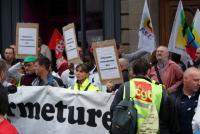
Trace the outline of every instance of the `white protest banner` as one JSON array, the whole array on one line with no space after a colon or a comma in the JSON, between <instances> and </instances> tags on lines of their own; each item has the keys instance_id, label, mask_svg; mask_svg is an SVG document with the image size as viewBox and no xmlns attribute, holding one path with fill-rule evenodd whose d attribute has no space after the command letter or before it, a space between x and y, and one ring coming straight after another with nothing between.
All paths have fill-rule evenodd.
<instances>
[{"instance_id":1,"label":"white protest banner","mask_svg":"<svg viewBox=\"0 0 200 134\"><path fill-rule=\"evenodd\" d=\"M16 55L18 58L22 58L26 56L33 55L33 56L37 56L38 39L38 35L39 25L38 23L17 23L16 32Z\"/></svg>"},{"instance_id":2,"label":"white protest banner","mask_svg":"<svg viewBox=\"0 0 200 134\"><path fill-rule=\"evenodd\" d=\"M47 87L36 87L33 86L29 87L19 87L17 93L9 95L9 100L10 104L9 109L10 109L8 114L9 118L14 125L16 127L20 134L61 134L65 133L70 134L109 134L108 130L110 126L111 122L111 118L109 109L113 99L113 95L106 93L98 92L100 93L92 92L76 92L62 88L46 86Z\"/></svg>"},{"instance_id":3,"label":"white protest banner","mask_svg":"<svg viewBox=\"0 0 200 134\"><path fill-rule=\"evenodd\" d=\"M73 23L69 24L67 26L63 27L63 33L65 44L67 57L69 62L75 63L77 64L81 62L77 47L77 41L75 31L75 27Z\"/></svg>"},{"instance_id":4,"label":"white protest banner","mask_svg":"<svg viewBox=\"0 0 200 134\"><path fill-rule=\"evenodd\" d=\"M123 80L122 73L120 70L119 62L118 59L119 59L117 53L116 44L114 40L105 40L107 41L103 41L92 43L92 47L94 48L94 55L97 66L98 71L100 75L101 82L105 84L107 81L112 80L114 84L123 83Z\"/></svg>"}]
</instances>

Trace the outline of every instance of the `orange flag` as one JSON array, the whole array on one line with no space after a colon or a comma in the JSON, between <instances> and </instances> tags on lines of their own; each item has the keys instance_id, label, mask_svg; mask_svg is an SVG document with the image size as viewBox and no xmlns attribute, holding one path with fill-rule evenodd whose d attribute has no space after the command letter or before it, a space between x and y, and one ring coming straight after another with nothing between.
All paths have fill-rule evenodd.
<instances>
[{"instance_id":1,"label":"orange flag","mask_svg":"<svg viewBox=\"0 0 200 134\"><path fill-rule=\"evenodd\" d=\"M55 28L50 40L48 46L49 48L55 50L55 54L56 58L61 58L62 56L62 54L65 48L63 37L57 29Z\"/></svg>"}]
</instances>

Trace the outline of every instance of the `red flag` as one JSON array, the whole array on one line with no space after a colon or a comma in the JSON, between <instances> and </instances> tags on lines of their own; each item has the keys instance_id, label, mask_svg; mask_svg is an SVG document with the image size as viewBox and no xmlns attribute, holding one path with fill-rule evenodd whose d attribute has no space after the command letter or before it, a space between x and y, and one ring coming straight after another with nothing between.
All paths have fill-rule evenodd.
<instances>
[{"instance_id":1,"label":"red flag","mask_svg":"<svg viewBox=\"0 0 200 134\"><path fill-rule=\"evenodd\" d=\"M55 50L55 54L56 58L58 58L62 57L62 54L65 48L64 43L63 37L57 29L55 28L50 40L48 46L49 48Z\"/></svg>"},{"instance_id":2,"label":"red flag","mask_svg":"<svg viewBox=\"0 0 200 134\"><path fill-rule=\"evenodd\" d=\"M193 61L194 59L195 61L195 56L196 50L192 45L188 45L190 46L186 47L186 50L188 54L189 54Z\"/></svg>"}]
</instances>

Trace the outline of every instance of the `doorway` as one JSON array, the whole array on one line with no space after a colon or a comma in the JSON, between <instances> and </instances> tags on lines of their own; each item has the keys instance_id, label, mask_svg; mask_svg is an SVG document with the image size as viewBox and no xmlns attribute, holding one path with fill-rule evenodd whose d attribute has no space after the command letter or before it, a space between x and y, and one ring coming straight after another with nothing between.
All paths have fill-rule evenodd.
<instances>
[{"instance_id":1,"label":"doorway","mask_svg":"<svg viewBox=\"0 0 200 134\"><path fill-rule=\"evenodd\" d=\"M162 45L167 46L169 41L170 36L176 12L179 1L175 0L160 0L160 7L159 11L160 15L159 16L160 20L159 24L160 34L160 40L159 45ZM199 0L188 1L186 0L182 0L183 5L186 17L186 20L189 25L191 25L193 18L197 9L200 8L200 4Z\"/></svg>"}]
</instances>

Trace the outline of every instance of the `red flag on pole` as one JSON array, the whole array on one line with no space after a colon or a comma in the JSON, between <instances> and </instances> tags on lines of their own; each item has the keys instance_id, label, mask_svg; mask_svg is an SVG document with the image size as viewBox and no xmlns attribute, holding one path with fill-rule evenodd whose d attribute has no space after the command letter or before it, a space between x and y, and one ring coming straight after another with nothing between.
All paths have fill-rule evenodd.
<instances>
[{"instance_id":1,"label":"red flag on pole","mask_svg":"<svg viewBox=\"0 0 200 134\"><path fill-rule=\"evenodd\" d=\"M55 28L50 40L48 46L49 48L55 50L55 54L56 58L61 58L62 56L62 54L65 48L63 37L57 29Z\"/></svg>"},{"instance_id":2,"label":"red flag on pole","mask_svg":"<svg viewBox=\"0 0 200 134\"><path fill-rule=\"evenodd\" d=\"M192 60L196 60L195 59L196 48L195 48L191 45L189 45L186 49L186 51L190 56L192 59Z\"/></svg>"}]
</instances>

